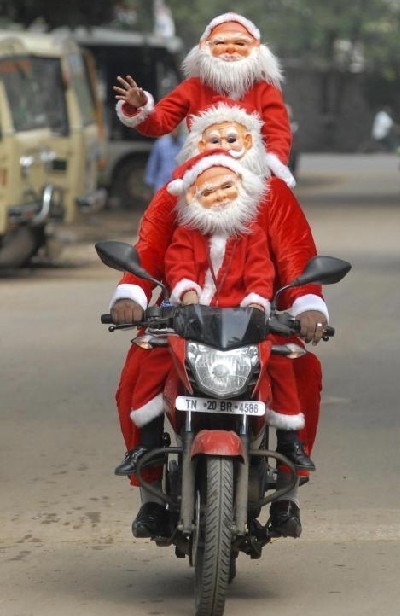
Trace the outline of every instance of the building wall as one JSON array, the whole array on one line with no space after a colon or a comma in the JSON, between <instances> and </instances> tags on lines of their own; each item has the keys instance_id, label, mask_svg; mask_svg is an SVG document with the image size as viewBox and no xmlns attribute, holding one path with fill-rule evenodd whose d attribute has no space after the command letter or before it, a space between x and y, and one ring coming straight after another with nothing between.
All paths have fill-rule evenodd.
<instances>
[{"instance_id":1,"label":"building wall","mask_svg":"<svg viewBox=\"0 0 400 616\"><path fill-rule=\"evenodd\" d=\"M365 97L364 75L341 71L324 69L288 63L284 65L285 81L283 91L285 100L292 106L294 118L298 123L299 127L296 137L300 149L304 151L324 151L353 152L362 150L369 139L372 122L373 114Z\"/></svg>"}]
</instances>

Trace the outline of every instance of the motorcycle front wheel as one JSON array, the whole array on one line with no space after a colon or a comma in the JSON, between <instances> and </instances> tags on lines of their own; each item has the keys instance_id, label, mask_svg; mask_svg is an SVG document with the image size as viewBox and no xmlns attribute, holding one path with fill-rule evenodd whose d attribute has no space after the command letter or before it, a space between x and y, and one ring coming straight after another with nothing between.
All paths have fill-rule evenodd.
<instances>
[{"instance_id":1,"label":"motorcycle front wheel","mask_svg":"<svg viewBox=\"0 0 400 616\"><path fill-rule=\"evenodd\" d=\"M200 466L201 471L198 483L200 494L200 525L195 560L195 598L196 616L223 616L226 595L230 578L231 560L231 549L233 514L233 495L234 491L233 460L219 457L206 457L203 465Z\"/></svg>"}]
</instances>

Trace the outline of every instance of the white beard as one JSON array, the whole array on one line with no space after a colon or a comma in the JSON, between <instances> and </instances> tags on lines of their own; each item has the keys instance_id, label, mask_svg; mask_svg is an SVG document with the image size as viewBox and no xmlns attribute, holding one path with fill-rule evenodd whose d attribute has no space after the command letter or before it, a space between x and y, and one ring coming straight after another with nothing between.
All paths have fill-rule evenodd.
<instances>
[{"instance_id":1,"label":"white beard","mask_svg":"<svg viewBox=\"0 0 400 616\"><path fill-rule=\"evenodd\" d=\"M282 79L282 73L277 59L265 45L253 48L248 56L235 61L228 61L218 58L214 58L211 53L209 47L204 47L195 46L186 57L183 62L183 70L186 77L199 77L201 81L219 93L228 96L234 100L241 100L248 90L258 81L266 81L278 87Z\"/></svg>"},{"instance_id":2,"label":"white beard","mask_svg":"<svg viewBox=\"0 0 400 616\"><path fill-rule=\"evenodd\" d=\"M265 181L247 170L243 175L237 198L228 202L225 206L219 206L208 209L204 208L195 196L188 205L184 197L180 198L176 205L179 223L192 229L197 229L203 234L219 234L229 236L242 234L247 232L251 223L255 221L260 203L266 193Z\"/></svg>"},{"instance_id":3,"label":"white beard","mask_svg":"<svg viewBox=\"0 0 400 616\"><path fill-rule=\"evenodd\" d=\"M231 153L232 157L236 160L246 169L252 172L262 178L267 179L270 177L270 171L267 163L265 147L260 135L253 135L253 146L240 158ZM180 152L176 158L178 165L180 165L199 153L198 145L199 137L197 133L192 135L189 133Z\"/></svg>"}]
</instances>

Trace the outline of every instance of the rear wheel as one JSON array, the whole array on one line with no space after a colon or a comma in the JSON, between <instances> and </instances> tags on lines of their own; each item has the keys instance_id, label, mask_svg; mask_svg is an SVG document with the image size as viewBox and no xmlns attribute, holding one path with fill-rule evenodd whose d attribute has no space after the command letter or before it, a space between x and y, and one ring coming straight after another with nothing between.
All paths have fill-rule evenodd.
<instances>
[{"instance_id":1,"label":"rear wheel","mask_svg":"<svg viewBox=\"0 0 400 616\"><path fill-rule=\"evenodd\" d=\"M233 461L229 459L206 457L203 480L200 484L200 503L201 507L200 522L200 529L195 558L195 594L196 616L221 616L223 612L228 585L232 574L231 563L231 547L233 512L233 493L234 489L233 472Z\"/></svg>"}]
</instances>

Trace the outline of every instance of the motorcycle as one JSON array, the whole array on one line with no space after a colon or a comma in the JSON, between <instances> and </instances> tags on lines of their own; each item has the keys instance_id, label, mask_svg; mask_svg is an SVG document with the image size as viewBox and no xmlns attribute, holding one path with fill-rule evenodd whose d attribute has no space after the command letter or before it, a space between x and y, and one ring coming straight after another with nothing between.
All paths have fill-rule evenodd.
<instances>
[{"instance_id":1,"label":"motorcycle","mask_svg":"<svg viewBox=\"0 0 400 616\"><path fill-rule=\"evenodd\" d=\"M236 574L236 561L240 551L257 560L271 539L270 528L258 520L262 508L293 488L299 478L291 460L269 448L269 433L266 421L266 400L268 393L263 387L270 353L278 353L293 359L306 352L301 346L291 343L271 346L266 339L270 332L289 337L299 333L299 321L289 315L276 310L276 299L285 289L310 283L333 284L342 279L351 268L350 263L333 257L314 257L296 279L278 291L272 303L271 315L269 320L262 311L251 308L222 308L198 305L172 307L168 301L168 291L163 283L155 279L141 267L135 248L122 242L104 241L96 244L97 253L105 265L150 280L163 290L164 300L161 305L147 308L142 322L114 325L110 314L102 315L102 323L109 324L110 332L135 326L146 329L132 341L143 348L168 347L173 359L175 369L168 379L164 391L166 414L176 438L177 446L171 446L169 435L164 433L164 446L147 452L138 463L137 476L142 487L164 502L169 513L171 533L169 537L152 537L158 546L174 546L177 558L188 557L189 563L195 570L195 616L218 616L223 615L228 586ZM164 490L145 481L141 472L153 463L160 465L160 459L164 460ZM276 463L284 464L291 472L291 484L282 489L276 490ZM322 339L327 340L334 335L334 329L326 325Z\"/></svg>"}]
</instances>

